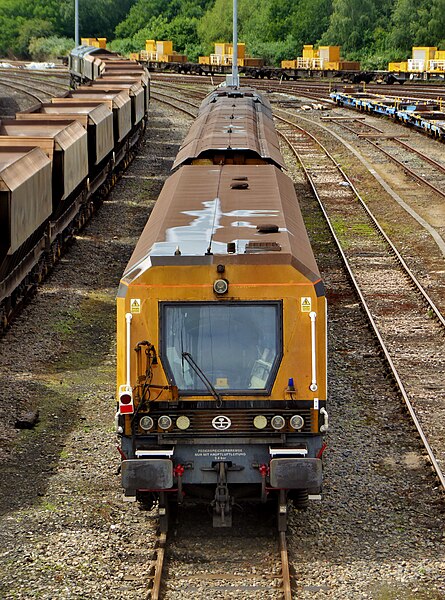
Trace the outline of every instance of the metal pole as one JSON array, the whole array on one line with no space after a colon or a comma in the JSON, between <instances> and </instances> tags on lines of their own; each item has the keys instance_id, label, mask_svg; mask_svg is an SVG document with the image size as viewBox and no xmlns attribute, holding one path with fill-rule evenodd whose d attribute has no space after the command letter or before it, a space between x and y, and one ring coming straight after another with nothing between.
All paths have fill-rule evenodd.
<instances>
[{"instance_id":1,"label":"metal pole","mask_svg":"<svg viewBox=\"0 0 445 600\"><path fill-rule=\"evenodd\" d=\"M233 43L232 66L232 85L235 87L239 87L238 64L238 51L237 47L238 45L237 22L237 0L233 0Z\"/></svg>"},{"instance_id":2,"label":"metal pole","mask_svg":"<svg viewBox=\"0 0 445 600\"><path fill-rule=\"evenodd\" d=\"M75 47L78 47L79 45L79 0L75 0Z\"/></svg>"}]
</instances>

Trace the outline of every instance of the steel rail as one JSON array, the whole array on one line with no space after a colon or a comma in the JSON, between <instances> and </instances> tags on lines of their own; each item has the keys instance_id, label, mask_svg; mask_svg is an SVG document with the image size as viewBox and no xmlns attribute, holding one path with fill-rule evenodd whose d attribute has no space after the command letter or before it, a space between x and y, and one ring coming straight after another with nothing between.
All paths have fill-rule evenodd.
<instances>
[{"instance_id":1,"label":"steel rail","mask_svg":"<svg viewBox=\"0 0 445 600\"><path fill-rule=\"evenodd\" d=\"M0 68L0 76L5 76L11 81L15 80L17 81L24 80L28 82L34 81L44 83L47 85L64 89L69 89L69 75L68 71L63 75L56 76L54 73L48 74L48 76L44 77L42 72L30 70L26 71L20 70L22 71L6 70ZM55 75L59 81L54 80Z\"/></svg>"},{"instance_id":2,"label":"steel rail","mask_svg":"<svg viewBox=\"0 0 445 600\"><path fill-rule=\"evenodd\" d=\"M445 166L439 163L430 157L414 148L410 145L397 138L394 138L394 141L398 144L418 155L424 160L434 166L439 170L445 173Z\"/></svg>"},{"instance_id":3,"label":"steel rail","mask_svg":"<svg viewBox=\"0 0 445 600\"><path fill-rule=\"evenodd\" d=\"M183 108L174 103L159 97L158 93L154 92L156 93L151 92L151 97L178 110L186 114L195 119L197 115L193 113L185 108ZM178 100L178 102L182 102L182 100ZM198 108L197 105L196 108Z\"/></svg>"},{"instance_id":4,"label":"steel rail","mask_svg":"<svg viewBox=\"0 0 445 600\"><path fill-rule=\"evenodd\" d=\"M321 142L320 142L310 133L291 121L275 115L276 118L297 129L302 133L312 139L322 150L331 161L337 170L339 171L354 193L360 204L367 214L373 225L390 248L391 252L400 264L403 269L428 306L433 312L435 317L445 330L445 318L435 304L423 287L412 272L396 247L385 232L365 202L352 182L338 163Z\"/></svg>"},{"instance_id":5,"label":"steel rail","mask_svg":"<svg viewBox=\"0 0 445 600\"><path fill-rule=\"evenodd\" d=\"M151 580L151 586L145 600L159 600L160 596L162 580L162 576L164 565L167 542L167 533L160 533L155 550L156 554L156 560L153 565L154 570L154 574Z\"/></svg>"},{"instance_id":6,"label":"steel rail","mask_svg":"<svg viewBox=\"0 0 445 600\"><path fill-rule=\"evenodd\" d=\"M185 88L180 85L176 84L173 82L166 81L162 83L162 90L171 89L183 93L185 92L188 96L202 100L207 96L208 92L204 91L201 92L196 90L192 90ZM153 87L159 85L159 81L153 81L152 84ZM203 82L202 84L207 86L212 84ZM159 91L156 93L160 93Z\"/></svg>"},{"instance_id":7,"label":"steel rail","mask_svg":"<svg viewBox=\"0 0 445 600\"><path fill-rule=\"evenodd\" d=\"M0 83L3 85L8 85L11 87L16 87L16 89L19 89L16 85L22 86L24 88L34 90L40 92L45 95L52 97L56 97L58 94L58 92L51 92L46 89L43 89L32 84L29 84L22 81L13 84L11 83L5 83L3 78L0 75ZM52 84L56 87L62 87L57 84ZM68 87L66 87L64 91L68 91ZM21 91L25 91L25 90L19 90ZM12 80L7 80L10 81Z\"/></svg>"},{"instance_id":8,"label":"steel rail","mask_svg":"<svg viewBox=\"0 0 445 600\"><path fill-rule=\"evenodd\" d=\"M428 187L438 194L445 198L445 192L440 189L420 175L416 173L410 168L393 156L386 150L378 145L377 143L370 139L367 139L366 141L382 152L386 156L397 165L407 172L412 177L424 185Z\"/></svg>"},{"instance_id":9,"label":"steel rail","mask_svg":"<svg viewBox=\"0 0 445 600\"><path fill-rule=\"evenodd\" d=\"M403 163L391 155L374 141L368 138L366 133L361 133L342 122L327 118L326 120L337 124L356 135L361 139L365 140L381 151L402 168L415 178L430 187L436 192L445 197L445 193L441 190L428 182L426 179L418 175ZM441 164L397 137L397 135L392 136L388 139L392 139L396 143L413 153L419 156L423 160L436 168L440 171L445 173L445 165ZM382 130L368 123L352 119L353 122L356 122L379 132L383 134Z\"/></svg>"},{"instance_id":10,"label":"steel rail","mask_svg":"<svg viewBox=\"0 0 445 600\"><path fill-rule=\"evenodd\" d=\"M191 106L195 108L199 108L200 105L187 100L183 98L179 99L177 99L180 102L189 106ZM167 94L163 93L157 90L156 91L155 93L159 96L170 98L172 97ZM176 101L176 98L174 98L175 99Z\"/></svg>"},{"instance_id":11,"label":"steel rail","mask_svg":"<svg viewBox=\"0 0 445 600\"><path fill-rule=\"evenodd\" d=\"M283 588L284 600L292 600L291 580L290 575L288 555L286 536L285 532L279 532L279 548L281 560L282 570Z\"/></svg>"},{"instance_id":12,"label":"steel rail","mask_svg":"<svg viewBox=\"0 0 445 600\"><path fill-rule=\"evenodd\" d=\"M12 89L16 91L17 92L21 92L35 99L40 103L44 103L45 100L33 93L26 90L27 89L22 89L16 85L4 82L1 78L0 80L0 86L4 86ZM22 85L24 84L20 84L18 85ZM30 87L32 86L28 86L26 87Z\"/></svg>"},{"instance_id":13,"label":"steel rail","mask_svg":"<svg viewBox=\"0 0 445 600\"><path fill-rule=\"evenodd\" d=\"M358 296L375 335L379 343L386 361L389 367L409 413L424 446L431 464L439 481L443 491L445 492L445 477L435 457L432 449L417 417L412 404L409 398L402 381L370 310L339 240L322 201L319 195L314 182L302 159L287 136L282 132L279 133L289 146L296 157L302 168L306 178L320 207L344 264L350 279ZM352 184L333 158L320 142L317 141L310 133L305 131L297 125L287 122L306 134L310 137L325 151L328 156L334 163L350 184L354 192L365 207L367 212L371 217L374 222L375 220L365 205ZM401 260L404 266L413 281L418 282L406 266L402 258ZM429 297L418 283L418 289L422 290L424 296ZM385 238L392 247L394 247L387 236L382 232ZM439 313L442 325L445 325L444 317ZM400 255L395 248L398 258ZM378 224L378 231L382 231Z\"/></svg>"}]
</instances>

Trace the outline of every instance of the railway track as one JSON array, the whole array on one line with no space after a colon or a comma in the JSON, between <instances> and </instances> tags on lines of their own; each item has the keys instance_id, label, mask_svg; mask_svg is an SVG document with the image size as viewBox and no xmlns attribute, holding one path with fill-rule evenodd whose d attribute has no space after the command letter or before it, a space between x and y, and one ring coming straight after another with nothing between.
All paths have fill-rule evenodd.
<instances>
[{"instance_id":1,"label":"railway track","mask_svg":"<svg viewBox=\"0 0 445 600\"><path fill-rule=\"evenodd\" d=\"M331 80L324 82L312 79L295 81L256 79L242 77L242 85L248 85L266 91L277 91L304 96L310 94L318 98L327 99L333 88L352 87L357 91L362 91L400 99L408 97L412 98L445 101L445 86L441 84L432 84L427 86L408 82L403 86L396 86L396 88L386 84L370 83L365 85L361 84L352 84L336 80ZM164 74L152 72L151 75L154 82L158 81L185 84L201 84L207 81L216 85L225 80L225 75L218 74L211 76Z\"/></svg>"},{"instance_id":2,"label":"railway track","mask_svg":"<svg viewBox=\"0 0 445 600\"><path fill-rule=\"evenodd\" d=\"M151 563L149 569L149 588L146 598L152 600L175 598L182 588L197 598L224 598L228 597L248 599L252 598L292 600L295 585L290 574L287 542L285 533L276 531L269 513L264 516L264 509L256 507L249 515L239 516L237 526L230 530L216 530L202 520L202 507L188 507L184 513L179 509L178 517L170 534L158 533ZM218 547L219 551L215 556L214 547Z\"/></svg>"},{"instance_id":3,"label":"railway track","mask_svg":"<svg viewBox=\"0 0 445 600\"><path fill-rule=\"evenodd\" d=\"M428 187L441 197L445 198L445 192L443 188L443 174L445 174L445 164L440 163L429 156L408 144L394 135L387 135L380 129L366 122L365 119L356 119L352 118L350 124L346 124L344 120L339 120L334 117L325 117L321 120L333 121L338 125L370 143L375 148L382 153L416 180ZM363 129L371 130L371 133L362 130ZM431 183L436 180L438 183Z\"/></svg>"},{"instance_id":4,"label":"railway track","mask_svg":"<svg viewBox=\"0 0 445 600\"><path fill-rule=\"evenodd\" d=\"M4 472L2 500L9 508L1 524L6 541L1 561L3 575L0 590L5 598L60 597L65 593L75 597L141 600L147 593L147 548L152 546L154 535L149 516L122 506L116 495L117 479L110 477L111 452L109 433L104 424L110 409L109 400L114 390L110 367L98 360L98 371L110 370L107 379L90 385L96 367L91 358L98 354L92 345L88 350L88 370L70 370L57 346L62 336L32 312L29 324L8 340L19 363L19 376L13 380L9 362L3 370L10 382L7 392L13 398L19 384L21 398L39 395L34 383L48 367L48 351L61 355L50 360L57 368L57 384L51 392L49 413L56 412L64 446L59 466L55 460L54 419L45 425L42 435L48 436L48 456L43 458L34 438L30 438L29 453ZM292 515L292 531L288 539L290 558L294 557L299 585L296 598L320 597L334 599L374 597L439 597L443 591L443 545L441 508L430 501L430 487L413 467L401 475L405 454L418 448L405 421L390 420L398 410L384 412L393 396L391 392L382 399L381 391L391 388L385 381L373 394L360 395L359 388L354 391L354 402L348 402L346 385L334 382L331 388L332 431L329 435L332 447L327 464L327 487L322 509L312 505L306 513ZM88 252L93 289L102 292L103 283L94 283L102 268L107 275L107 290L112 288L123 267L118 265L129 236L146 221L143 215L135 223L135 190L127 191L128 212L121 213L125 190L120 187L116 197L80 240L72 278L56 276L57 303L52 295L37 315L46 316L56 310L69 312L86 282L84 246ZM333 295L347 306L340 315L331 302L332 349L330 358L339 365L338 374L353 385L353 374L373 343L365 342L356 330L358 318L347 284L335 278L329 281ZM212 582L198 571L207 564L199 561L201 538L192 530L194 546L189 564L190 578L183 571L173 572L178 551L182 556L184 550L172 544L173 555L165 558L169 581L178 580L178 589L163 589L171 598L199 599L191 587ZM153 135L147 139L145 157L133 164L133 181L157 170L170 150L171 139L160 153L158 141L152 145ZM58 411L54 400L58 398L62 377L69 382L63 395L71 397L75 408L72 418ZM160 124L153 115L149 122L155 135L170 129L170 113ZM97 330L102 338L110 304L104 304L105 312L97 317ZM65 349L75 351L85 340L71 333ZM42 467L51 484L39 487L34 478ZM330 245L319 239L319 244L331 261L339 262ZM76 329L81 336L98 335L81 321ZM368 403L371 415L376 409L373 400L381 410L375 420L363 413L362 403ZM226 572L237 567L229 552ZM29 471L18 478L16 471L25 463ZM147 156L159 153L158 162L147 164ZM139 210L147 214L147 190ZM211 587L205 587L205 598L217 597ZM216 562L220 555L220 547L210 547ZM374 384L367 372L362 374L366 386ZM394 470L384 462L398 456ZM87 400L85 408L79 408L79 397ZM112 348L113 328L111 324L108 342ZM244 594L230 596L230 589L225 597L245 598ZM177 120L169 135L178 129ZM352 329L357 341L350 341ZM200 513L193 527L203 519ZM39 497L29 501L39 489Z\"/></svg>"},{"instance_id":5,"label":"railway track","mask_svg":"<svg viewBox=\"0 0 445 600\"><path fill-rule=\"evenodd\" d=\"M160 92L156 91L152 91L150 96L154 99L180 111L181 112L195 119L200 105L186 100L185 99L175 98L170 95L164 94ZM188 108L184 108L183 103L196 109L192 111Z\"/></svg>"},{"instance_id":6,"label":"railway track","mask_svg":"<svg viewBox=\"0 0 445 600\"><path fill-rule=\"evenodd\" d=\"M445 452L442 442L445 432L441 424L445 418L443 382L445 347L444 340L445 318L432 299L421 285L333 156L304 129L278 116L281 125L279 130L297 158L326 218L358 296L369 319L391 373L400 391L441 487L445 490Z\"/></svg>"},{"instance_id":7,"label":"railway track","mask_svg":"<svg viewBox=\"0 0 445 600\"><path fill-rule=\"evenodd\" d=\"M34 84L15 81L12 83L10 78L0 77L0 85L35 99L40 103L43 103L54 97L60 96L60 92L62 87L64 92L68 92L68 85L64 86L57 85L58 90L51 92L46 88L38 87Z\"/></svg>"}]
</instances>

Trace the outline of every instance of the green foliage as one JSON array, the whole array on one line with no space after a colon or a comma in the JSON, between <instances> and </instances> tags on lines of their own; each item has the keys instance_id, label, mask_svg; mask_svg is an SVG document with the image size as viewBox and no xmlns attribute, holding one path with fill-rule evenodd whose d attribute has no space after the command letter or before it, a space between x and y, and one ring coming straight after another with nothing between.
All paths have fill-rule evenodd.
<instances>
[{"instance_id":1,"label":"green foliage","mask_svg":"<svg viewBox=\"0 0 445 600\"><path fill-rule=\"evenodd\" d=\"M340 45L343 58L362 60L362 68L385 68L390 60L405 59L410 56L412 46L423 45L445 48L445 0L238 0L238 22L239 40L246 43L248 55L265 58L266 63L278 65L282 59L291 59L301 55L303 44ZM95 0L91 2L79 0L80 33L82 37L107 37L111 49L126 54L144 49L146 39L172 40L176 51L186 53L190 60L197 60L198 56L213 52L215 42L232 42L232 0ZM54 53L57 47L64 47L60 40L74 35L74 0L0 0L0 55L28 58L31 51L38 54Z\"/></svg>"},{"instance_id":2,"label":"green foliage","mask_svg":"<svg viewBox=\"0 0 445 600\"><path fill-rule=\"evenodd\" d=\"M249 46L249 52L256 56L262 57L266 64L270 66L280 66L282 60L284 60L298 56L301 52L298 43L292 36L289 36L285 41L271 42L266 43L259 41L253 41Z\"/></svg>"},{"instance_id":3,"label":"green foliage","mask_svg":"<svg viewBox=\"0 0 445 600\"><path fill-rule=\"evenodd\" d=\"M67 38L54 36L43 38L32 38L29 44L29 54L32 59L36 61L47 61L55 59L55 58L68 55L74 46L74 40Z\"/></svg>"}]
</instances>

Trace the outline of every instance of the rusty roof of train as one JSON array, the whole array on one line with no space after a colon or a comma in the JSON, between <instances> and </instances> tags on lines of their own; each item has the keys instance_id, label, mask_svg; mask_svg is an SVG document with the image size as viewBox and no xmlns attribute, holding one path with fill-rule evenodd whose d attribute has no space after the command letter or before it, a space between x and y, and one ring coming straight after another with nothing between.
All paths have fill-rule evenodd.
<instances>
[{"instance_id":1,"label":"rusty roof of train","mask_svg":"<svg viewBox=\"0 0 445 600\"><path fill-rule=\"evenodd\" d=\"M289 177L274 165L197 165L183 167L167 180L123 275L123 281L129 283L153 265L210 264L221 259L222 254L226 263L243 264L291 264L313 282L319 281L320 276L300 211L293 184ZM277 230L273 233L261 233L257 227L274 225Z\"/></svg>"},{"instance_id":2,"label":"rusty roof of train","mask_svg":"<svg viewBox=\"0 0 445 600\"><path fill-rule=\"evenodd\" d=\"M192 125L181 147L173 165L174 168L190 160L198 158L206 152L214 150L249 150L262 158L270 161L281 167L285 166L283 158L280 151L278 138L273 121L272 111L269 102L254 90L249 88L242 88L233 92L218 90L205 98L201 105L198 116Z\"/></svg>"}]
</instances>

